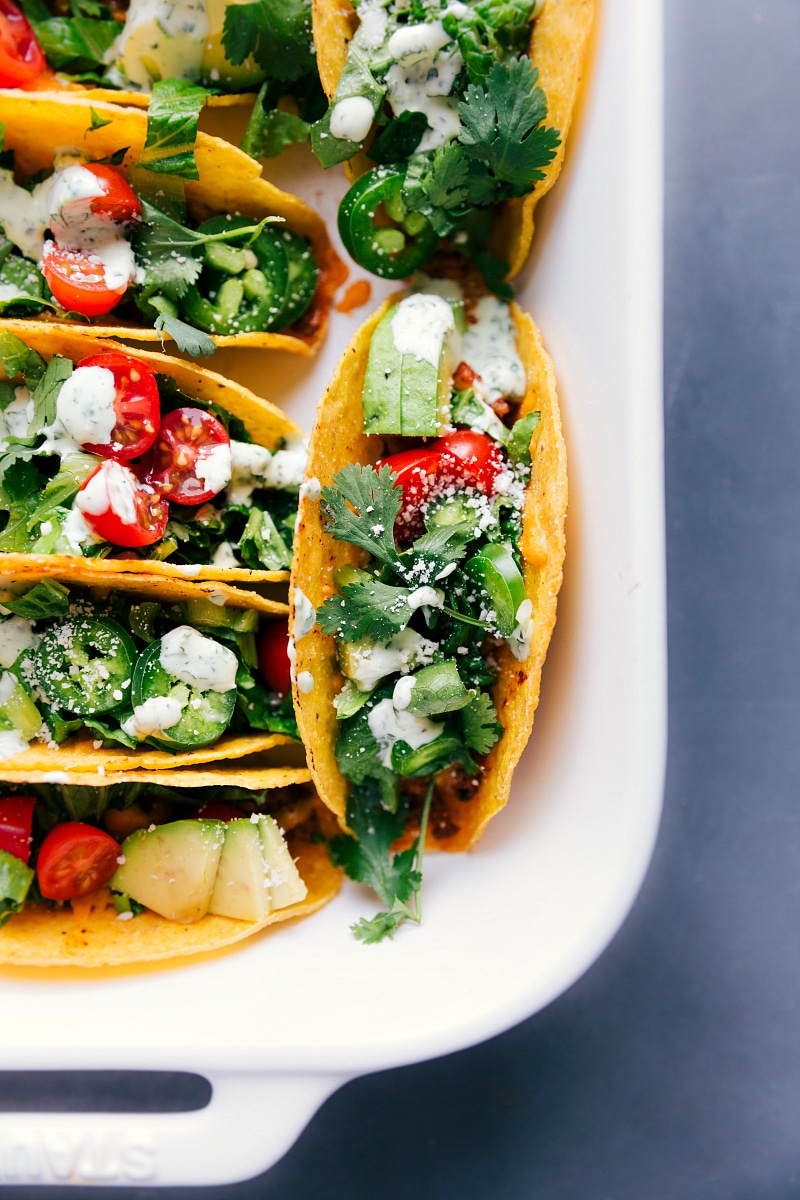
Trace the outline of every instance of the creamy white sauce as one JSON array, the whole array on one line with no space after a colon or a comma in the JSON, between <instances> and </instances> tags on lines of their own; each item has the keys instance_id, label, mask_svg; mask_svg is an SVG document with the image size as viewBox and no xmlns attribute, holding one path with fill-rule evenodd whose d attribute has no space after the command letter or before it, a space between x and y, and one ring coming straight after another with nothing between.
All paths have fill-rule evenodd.
<instances>
[{"instance_id":1,"label":"creamy white sauce","mask_svg":"<svg viewBox=\"0 0 800 1200\"><path fill-rule=\"evenodd\" d=\"M468 326L467 331L462 337L461 357L480 377L474 385L476 392L489 403L503 397L517 398L524 396L526 388L525 371L516 345L516 333L509 306L494 296L483 296L475 307L476 322Z\"/></svg>"},{"instance_id":2,"label":"creamy white sauce","mask_svg":"<svg viewBox=\"0 0 800 1200\"><path fill-rule=\"evenodd\" d=\"M425 606L433 608L439 608L443 606L445 597L444 593L441 589L436 589L430 586L422 586L409 593L407 598L407 602L412 609L416 609Z\"/></svg>"},{"instance_id":3,"label":"creamy white sauce","mask_svg":"<svg viewBox=\"0 0 800 1200\"><path fill-rule=\"evenodd\" d=\"M421 152L433 150L456 138L460 128L457 97L449 95L463 66L463 59L456 43L452 42L439 20L428 24L404 26L396 30L389 40L388 52L395 61L386 74L387 98L396 117L406 111L422 112L426 117L430 128L426 130L417 148Z\"/></svg>"},{"instance_id":4,"label":"creamy white sauce","mask_svg":"<svg viewBox=\"0 0 800 1200\"><path fill-rule=\"evenodd\" d=\"M166 634L162 639L159 661L166 673L191 687L201 691L227 692L235 688L238 661L233 651L212 639L201 634L190 626L179 626Z\"/></svg>"},{"instance_id":5,"label":"creamy white sauce","mask_svg":"<svg viewBox=\"0 0 800 1200\"><path fill-rule=\"evenodd\" d=\"M61 535L72 552L80 555L84 546L99 544L103 539L95 534L89 525L80 509L75 506L77 501L77 496L72 508L62 523Z\"/></svg>"},{"instance_id":6,"label":"creamy white sauce","mask_svg":"<svg viewBox=\"0 0 800 1200\"><path fill-rule=\"evenodd\" d=\"M438 370L445 338L455 338L457 333L452 306L440 296L422 293L415 293L401 300L391 321L393 339L396 350L401 354L407 354L426 361Z\"/></svg>"},{"instance_id":7,"label":"creamy white sauce","mask_svg":"<svg viewBox=\"0 0 800 1200\"><path fill-rule=\"evenodd\" d=\"M405 711L396 711L391 699L386 698L378 703L370 712L367 719L368 726L380 748L379 759L382 764L390 769L392 748L397 741L404 741L414 750L435 740L443 730L444 726L425 717L420 717Z\"/></svg>"},{"instance_id":8,"label":"creamy white sauce","mask_svg":"<svg viewBox=\"0 0 800 1200\"><path fill-rule=\"evenodd\" d=\"M20 616L14 615L0 622L0 667L10 668L18 657L24 650L37 648L40 638L33 630L33 622Z\"/></svg>"},{"instance_id":9,"label":"creamy white sauce","mask_svg":"<svg viewBox=\"0 0 800 1200\"><path fill-rule=\"evenodd\" d=\"M6 670L0 677L0 705L6 704L14 694L17 688L18 681L15 675Z\"/></svg>"},{"instance_id":10,"label":"creamy white sauce","mask_svg":"<svg viewBox=\"0 0 800 1200\"><path fill-rule=\"evenodd\" d=\"M64 382L58 394L56 405L56 418L78 445L109 445L117 421L115 407L116 386L113 372L101 366L84 366L76 369Z\"/></svg>"},{"instance_id":11,"label":"creamy white sauce","mask_svg":"<svg viewBox=\"0 0 800 1200\"><path fill-rule=\"evenodd\" d=\"M28 749L28 744L19 732L15 730L4 730L0 732L0 761L4 761Z\"/></svg>"},{"instance_id":12,"label":"creamy white sauce","mask_svg":"<svg viewBox=\"0 0 800 1200\"><path fill-rule=\"evenodd\" d=\"M368 2L360 4L358 13L360 22L357 33L358 44L362 46L369 51L377 50L385 40L388 29L388 14L385 8L377 4L372 4Z\"/></svg>"},{"instance_id":13,"label":"creamy white sauce","mask_svg":"<svg viewBox=\"0 0 800 1200\"><path fill-rule=\"evenodd\" d=\"M216 444L201 449L194 468L195 473L204 485L206 490L212 491L215 495L222 491L230 482L232 474L232 461L231 448L229 444Z\"/></svg>"},{"instance_id":14,"label":"creamy white sauce","mask_svg":"<svg viewBox=\"0 0 800 1200\"><path fill-rule=\"evenodd\" d=\"M371 691L383 677L396 672L406 673L414 668L430 663L437 648L436 643L423 637L412 629L406 628L385 643L373 643L365 640L350 647L348 659L348 674L360 691Z\"/></svg>"},{"instance_id":15,"label":"creamy white sauce","mask_svg":"<svg viewBox=\"0 0 800 1200\"><path fill-rule=\"evenodd\" d=\"M25 386L20 386L15 389L15 398L0 415L0 438L4 439L9 437L20 438L27 438L28 428L34 414L34 408L29 391Z\"/></svg>"},{"instance_id":16,"label":"creamy white sauce","mask_svg":"<svg viewBox=\"0 0 800 1200\"><path fill-rule=\"evenodd\" d=\"M76 497L73 506L84 514L99 515L110 509L126 524L132 525L136 523L136 496L138 485L136 477L129 468L112 460L105 460Z\"/></svg>"},{"instance_id":17,"label":"creamy white sauce","mask_svg":"<svg viewBox=\"0 0 800 1200\"><path fill-rule=\"evenodd\" d=\"M85 269L73 273L74 282L103 283L112 291L124 291L132 281L142 278L142 271L136 265L131 244L125 239L124 226L101 213L93 213L88 201L103 195L109 186L78 162L57 171L51 178L46 196L47 223L61 252L72 253ZM49 240L40 246L36 256L45 260L54 252L55 244Z\"/></svg>"},{"instance_id":18,"label":"creamy white sauce","mask_svg":"<svg viewBox=\"0 0 800 1200\"><path fill-rule=\"evenodd\" d=\"M149 698L141 704L134 707L133 715L120 724L123 732L140 740L159 732L168 730L177 724L188 701L188 694L183 702L177 696L158 696Z\"/></svg>"},{"instance_id":19,"label":"creamy white sauce","mask_svg":"<svg viewBox=\"0 0 800 1200\"><path fill-rule=\"evenodd\" d=\"M280 490L295 490L300 488L305 474L309 442L304 437L293 440L282 449L273 452L256 444L231 440L232 468L231 482L225 495L229 504L249 504L254 488L274 488Z\"/></svg>"},{"instance_id":20,"label":"creamy white sauce","mask_svg":"<svg viewBox=\"0 0 800 1200\"><path fill-rule=\"evenodd\" d=\"M322 489L322 485L317 477L313 476L302 484L299 490L299 497L308 497L312 501L319 499Z\"/></svg>"},{"instance_id":21,"label":"creamy white sauce","mask_svg":"<svg viewBox=\"0 0 800 1200\"><path fill-rule=\"evenodd\" d=\"M82 165L74 164L53 174L47 196L48 224L59 241L66 241L71 235L82 230L87 222L87 200L103 196L107 190L108 184Z\"/></svg>"},{"instance_id":22,"label":"creamy white sauce","mask_svg":"<svg viewBox=\"0 0 800 1200\"><path fill-rule=\"evenodd\" d=\"M518 624L510 636L505 639L508 647L511 652L518 661L522 661L527 658L530 652L530 647L533 630L532 612L533 608L532 601L528 598L521 603L515 615Z\"/></svg>"},{"instance_id":23,"label":"creamy white sauce","mask_svg":"<svg viewBox=\"0 0 800 1200\"><path fill-rule=\"evenodd\" d=\"M302 694L307 694L314 688L314 678L310 671L300 671L297 676L297 683L299 690Z\"/></svg>"},{"instance_id":24,"label":"creamy white sauce","mask_svg":"<svg viewBox=\"0 0 800 1200\"><path fill-rule=\"evenodd\" d=\"M395 685L392 698L392 702L396 710L404 710L408 708L411 700L411 696L416 680L414 676L408 675L400 678Z\"/></svg>"},{"instance_id":25,"label":"creamy white sauce","mask_svg":"<svg viewBox=\"0 0 800 1200\"><path fill-rule=\"evenodd\" d=\"M300 588L296 587L294 593L294 642L298 642L310 632L316 622L316 612L313 605Z\"/></svg>"},{"instance_id":26,"label":"creamy white sauce","mask_svg":"<svg viewBox=\"0 0 800 1200\"><path fill-rule=\"evenodd\" d=\"M0 168L0 222L9 240L16 245L24 256L35 261L40 256L47 220L44 206L36 202L42 197L41 184L32 194L15 184L12 171ZM49 191L49 180L46 185Z\"/></svg>"},{"instance_id":27,"label":"creamy white sauce","mask_svg":"<svg viewBox=\"0 0 800 1200\"><path fill-rule=\"evenodd\" d=\"M236 557L233 545L230 542L226 541L220 544L214 552L212 558L212 562L215 566L224 567L233 567L242 565Z\"/></svg>"},{"instance_id":28,"label":"creamy white sauce","mask_svg":"<svg viewBox=\"0 0 800 1200\"><path fill-rule=\"evenodd\" d=\"M113 80L119 81L117 77L144 90L149 90L154 80L172 78L194 81L200 76L205 43L210 31L206 6L203 0L185 0L181 3L170 0L131 0L127 13L124 29L106 53L106 62L116 64L116 71L109 72Z\"/></svg>"},{"instance_id":29,"label":"creamy white sauce","mask_svg":"<svg viewBox=\"0 0 800 1200\"><path fill-rule=\"evenodd\" d=\"M330 129L332 136L360 143L368 134L372 124L374 113L372 102L364 96L354 96L344 98L336 102L331 114Z\"/></svg>"}]
</instances>

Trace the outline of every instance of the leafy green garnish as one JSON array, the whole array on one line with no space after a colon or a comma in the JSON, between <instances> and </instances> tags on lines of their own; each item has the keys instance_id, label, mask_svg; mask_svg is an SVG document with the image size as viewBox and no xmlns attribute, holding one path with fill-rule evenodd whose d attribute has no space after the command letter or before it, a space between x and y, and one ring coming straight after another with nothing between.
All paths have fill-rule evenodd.
<instances>
[{"instance_id":1,"label":"leafy green garnish","mask_svg":"<svg viewBox=\"0 0 800 1200\"><path fill-rule=\"evenodd\" d=\"M370 146L369 157L378 164L388 164L404 162L412 156L429 124L424 113L409 110L402 113L388 123Z\"/></svg>"},{"instance_id":2,"label":"leafy green garnish","mask_svg":"<svg viewBox=\"0 0 800 1200\"><path fill-rule=\"evenodd\" d=\"M288 82L298 79L307 73L312 63L313 49L311 42L311 0L282 0L278 5L272 0L256 0L247 4L230 4L226 6L222 38L222 44L227 58L236 67L252 57L272 78Z\"/></svg>"},{"instance_id":3,"label":"leafy green garnish","mask_svg":"<svg viewBox=\"0 0 800 1200\"><path fill-rule=\"evenodd\" d=\"M541 421L541 413L537 411L532 411L519 419L512 428L508 437L507 450L512 462L518 462L529 466L531 462L530 445L533 432Z\"/></svg>"},{"instance_id":4,"label":"leafy green garnish","mask_svg":"<svg viewBox=\"0 0 800 1200\"><path fill-rule=\"evenodd\" d=\"M345 541L362 548L387 564L396 564L398 557L393 531L395 521L400 511L403 491L395 486L395 477L386 464L377 471L374 467L351 464L337 473L331 485L324 488L322 494L322 509L327 521L327 532L337 540Z\"/></svg>"},{"instance_id":5,"label":"leafy green garnish","mask_svg":"<svg viewBox=\"0 0 800 1200\"><path fill-rule=\"evenodd\" d=\"M9 379L13 379L21 374L28 387L35 386L44 374L46 365L45 360L35 351L31 349L19 338L6 330L0 330L0 366Z\"/></svg>"},{"instance_id":6,"label":"leafy green garnish","mask_svg":"<svg viewBox=\"0 0 800 1200\"><path fill-rule=\"evenodd\" d=\"M63 384L73 371L74 365L71 360L55 355L50 360L32 395L34 410L33 418L29 425L29 435L33 436L55 422L57 398Z\"/></svg>"},{"instance_id":7,"label":"leafy green garnish","mask_svg":"<svg viewBox=\"0 0 800 1200\"><path fill-rule=\"evenodd\" d=\"M387 908L371 919L362 919L351 927L356 938L370 945L393 935L401 924L408 920L418 923L422 920L421 892L423 852L434 783L433 778L428 787L423 810L419 836L413 845L403 851L393 852L391 847L404 834L408 819L408 801L402 801L393 813L382 804L380 787L370 779L354 787L348 800L346 812L347 823L355 836L343 835L329 842L329 853L334 864L344 869L351 879L370 885Z\"/></svg>"},{"instance_id":8,"label":"leafy green garnish","mask_svg":"<svg viewBox=\"0 0 800 1200\"><path fill-rule=\"evenodd\" d=\"M113 123L113 118L104 118L94 107L90 107L91 121L89 129L89 132L95 131Z\"/></svg>"},{"instance_id":9,"label":"leafy green garnish","mask_svg":"<svg viewBox=\"0 0 800 1200\"><path fill-rule=\"evenodd\" d=\"M11 917L22 909L34 877L34 871L9 851L0 850L0 927L6 923Z\"/></svg>"},{"instance_id":10,"label":"leafy green garnish","mask_svg":"<svg viewBox=\"0 0 800 1200\"><path fill-rule=\"evenodd\" d=\"M490 696L484 692L479 692L460 713L466 744L479 755L487 754L502 736L503 728L497 720L497 714Z\"/></svg>"},{"instance_id":11,"label":"leafy green garnish","mask_svg":"<svg viewBox=\"0 0 800 1200\"><path fill-rule=\"evenodd\" d=\"M551 162L560 143L559 131L542 125L547 113L547 103L543 88L536 86L539 72L525 56L494 63L484 84L469 84L463 101L459 103L459 114L463 127L458 140L469 158L486 165L494 179L506 184L503 195L523 196L535 181L544 178L543 168Z\"/></svg>"},{"instance_id":12,"label":"leafy green garnish","mask_svg":"<svg viewBox=\"0 0 800 1200\"><path fill-rule=\"evenodd\" d=\"M164 332L174 340L178 349L195 357L202 355L206 357L213 355L216 348L212 338L205 333L185 323L178 318L168 314L160 314L154 323L156 330Z\"/></svg>"},{"instance_id":13,"label":"leafy green garnish","mask_svg":"<svg viewBox=\"0 0 800 1200\"><path fill-rule=\"evenodd\" d=\"M31 620L38 620L65 616L69 608L69 590L57 581L46 579L37 583L23 595L4 602L4 607L13 613Z\"/></svg>"},{"instance_id":14,"label":"leafy green garnish","mask_svg":"<svg viewBox=\"0 0 800 1200\"><path fill-rule=\"evenodd\" d=\"M245 528L240 540L239 552L245 564L255 569L284 570L291 566L292 552L281 536L270 513L254 506L250 512Z\"/></svg>"},{"instance_id":15,"label":"leafy green garnish","mask_svg":"<svg viewBox=\"0 0 800 1200\"><path fill-rule=\"evenodd\" d=\"M210 93L204 88L176 78L154 82L149 106L146 142L139 159L139 165L159 175L166 174L188 179L200 179L194 153L200 112Z\"/></svg>"},{"instance_id":16,"label":"leafy green garnish","mask_svg":"<svg viewBox=\"0 0 800 1200\"><path fill-rule=\"evenodd\" d=\"M78 15L70 17L53 17L48 14L46 20L31 19L28 2L22 6L31 20L37 39L50 65L57 71L67 71L72 74L97 71L102 74L105 69L104 55L120 32L120 25L112 19L97 19Z\"/></svg>"}]
</instances>

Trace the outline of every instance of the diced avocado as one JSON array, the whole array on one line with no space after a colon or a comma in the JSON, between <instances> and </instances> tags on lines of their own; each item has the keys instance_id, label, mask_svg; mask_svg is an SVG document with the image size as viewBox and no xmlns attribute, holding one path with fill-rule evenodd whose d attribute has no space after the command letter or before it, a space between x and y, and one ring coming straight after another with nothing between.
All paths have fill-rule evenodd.
<instances>
[{"instance_id":1,"label":"diced avocado","mask_svg":"<svg viewBox=\"0 0 800 1200\"><path fill-rule=\"evenodd\" d=\"M34 871L10 852L0 850L0 926L23 907L29 889L34 876Z\"/></svg>"},{"instance_id":2,"label":"diced avocado","mask_svg":"<svg viewBox=\"0 0 800 1200\"><path fill-rule=\"evenodd\" d=\"M374 641L366 636L354 642L337 642L337 653L339 664L343 674L354 682L361 691L371 692L384 677L397 671L406 671L426 660L432 645L417 632L407 627L384 643Z\"/></svg>"},{"instance_id":3,"label":"diced avocado","mask_svg":"<svg viewBox=\"0 0 800 1200\"><path fill-rule=\"evenodd\" d=\"M168 919L186 923L197 920L207 912L214 887L225 833L224 822L209 820L182 820L147 829L139 829L122 842L121 855L125 861L121 863L110 882L111 889L123 893Z\"/></svg>"},{"instance_id":4,"label":"diced avocado","mask_svg":"<svg viewBox=\"0 0 800 1200\"><path fill-rule=\"evenodd\" d=\"M225 828L225 837L214 886L209 905L209 912L222 916L248 921L257 921L268 915L272 908L270 883L258 825L247 818L228 822Z\"/></svg>"},{"instance_id":5,"label":"diced avocado","mask_svg":"<svg viewBox=\"0 0 800 1200\"><path fill-rule=\"evenodd\" d=\"M260 835L265 865L269 877L272 905L275 910L287 907L304 899L307 894L307 888L299 873L281 832L273 818L260 814L257 827Z\"/></svg>"},{"instance_id":6,"label":"diced avocado","mask_svg":"<svg viewBox=\"0 0 800 1200\"><path fill-rule=\"evenodd\" d=\"M31 741L40 731L42 726L42 718L36 705L19 679L10 670L0 674L0 727L16 729L25 740Z\"/></svg>"},{"instance_id":7,"label":"diced avocado","mask_svg":"<svg viewBox=\"0 0 800 1200\"><path fill-rule=\"evenodd\" d=\"M258 624L258 612L250 609L230 608L224 605L218 605L202 596L181 602L180 607L186 623L197 628L227 628L239 633L256 632Z\"/></svg>"},{"instance_id":8,"label":"diced avocado","mask_svg":"<svg viewBox=\"0 0 800 1200\"><path fill-rule=\"evenodd\" d=\"M362 397L364 416L364 432L368 434L401 434L407 436L435 436L445 422L449 400L453 361L451 337L441 325L441 306L446 304L440 297L412 295L400 304L390 308L378 324L372 335ZM432 315L432 321L439 319L442 334L438 352L438 361L435 365L420 353L402 353L396 345L397 329L396 318L400 319L409 311L403 307L414 301L428 301L438 306ZM414 319L427 333L425 314L417 303L414 307ZM450 330L456 328L454 319Z\"/></svg>"}]
</instances>

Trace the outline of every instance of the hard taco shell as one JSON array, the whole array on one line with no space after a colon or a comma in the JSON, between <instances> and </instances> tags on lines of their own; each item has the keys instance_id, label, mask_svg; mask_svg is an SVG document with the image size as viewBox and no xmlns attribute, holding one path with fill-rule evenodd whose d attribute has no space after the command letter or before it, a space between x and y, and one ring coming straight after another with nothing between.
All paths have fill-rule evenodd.
<instances>
[{"instance_id":1,"label":"hard taco shell","mask_svg":"<svg viewBox=\"0 0 800 1200\"><path fill-rule=\"evenodd\" d=\"M565 550L564 526L567 506L567 467L553 365L534 322L514 304L510 307L518 333L518 346L527 377L527 391L519 412L539 411L542 415L531 442L532 471L525 498L522 543L526 592L533 604L533 631L529 656L519 663L503 644L498 654L500 669L492 698L505 734L485 760L480 786L468 803L443 797L448 826L456 829L450 837L427 840L430 847L462 852L477 843L489 819L507 803L513 771L530 736L539 696L541 673L554 624ZM307 474L326 486L347 463L373 464L383 455L383 439L363 435L362 392L372 332L390 303L391 299L359 329L342 357L322 401L311 437ZM344 826L349 784L339 770L334 753L339 724L332 701L342 685L334 640L315 625L310 633L296 641L296 673L309 672L315 682L307 694L294 687L295 710L310 769L320 796ZM300 504L289 602L294 615L296 591L301 590L317 609L335 590L332 573L343 563L363 563L362 551L347 543L335 540L325 532L319 503L304 495ZM290 614L290 635L295 621Z\"/></svg>"},{"instance_id":2,"label":"hard taco shell","mask_svg":"<svg viewBox=\"0 0 800 1200\"><path fill-rule=\"evenodd\" d=\"M534 229L533 214L536 204L553 186L561 170L567 140L580 87L595 7L595 0L545 0L544 8L534 24L528 52L533 64L539 71L539 83L547 97L547 124L560 130L561 144L542 178L528 196L503 202L494 227L490 247L495 254L509 264L509 278L518 273L529 254ZM313 0L313 29L321 82L329 100L333 97L347 57L347 47L358 25L356 10L350 0ZM372 165L366 154L360 151L346 166L350 178L355 179Z\"/></svg>"},{"instance_id":3,"label":"hard taco shell","mask_svg":"<svg viewBox=\"0 0 800 1200\"><path fill-rule=\"evenodd\" d=\"M200 179L184 181L189 218L198 223L216 214L241 213L258 221L269 215L284 217L287 227L308 238L319 267L319 283L312 305L290 331L213 336L215 344L289 350L307 356L315 353L325 334L332 294L346 276L346 269L332 247L322 219L300 199L282 191L262 177L262 167L245 153L219 138L199 132L194 152ZM140 110L99 103L69 93L57 98L47 93L0 92L0 121L4 126L5 148L14 151L16 168L22 178L52 167L54 150L63 146L76 147L93 161L127 149L121 170L124 175L138 161L146 140L147 114ZM116 336L141 341L160 341L163 335L147 324L127 325L110 315L91 327L98 337ZM93 112L106 123L92 130Z\"/></svg>"},{"instance_id":4,"label":"hard taco shell","mask_svg":"<svg viewBox=\"0 0 800 1200\"><path fill-rule=\"evenodd\" d=\"M56 354L76 361L104 350L132 354L157 374L169 376L187 397L213 403L242 420L254 442L274 451L287 438L301 437L301 430L282 410L236 383L192 362L102 339L96 330L41 321L0 320L0 329L12 333L48 360ZM208 565L185 565L135 558L87 558L65 555L35 555L20 553L0 553L0 574L6 579L35 581L48 576L65 583L102 584L133 577L147 579L142 588L157 593L157 580L171 581L173 598L181 599L188 586L193 594L200 591L238 607L254 607L266 612L279 610L256 592L228 586L232 584L284 581L288 572ZM215 581L201 586L200 581Z\"/></svg>"}]
</instances>

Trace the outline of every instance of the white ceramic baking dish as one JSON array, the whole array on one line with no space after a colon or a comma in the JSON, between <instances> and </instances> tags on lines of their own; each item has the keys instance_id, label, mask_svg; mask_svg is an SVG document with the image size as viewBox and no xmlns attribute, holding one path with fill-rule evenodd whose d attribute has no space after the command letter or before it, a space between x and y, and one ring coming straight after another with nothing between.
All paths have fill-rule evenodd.
<instances>
[{"instance_id":1,"label":"white ceramic baking dish","mask_svg":"<svg viewBox=\"0 0 800 1200\"><path fill-rule=\"evenodd\" d=\"M353 940L347 926L374 904L370 894L349 883L336 901L314 918L245 943L233 952L168 968L97 973L1 972L0 1069L181 1069L205 1074L214 1087L210 1105L202 1111L170 1115L0 1114L0 1183L213 1184L254 1176L282 1155L330 1092L359 1074L446 1054L499 1033L552 1001L596 959L627 914L646 869L659 820L666 741L665 616L661 339L662 253L661 14L658 0L605 0L598 15L591 69L561 180L540 211L534 252L519 297L538 321L556 364L569 449L571 494L566 575L533 738L518 771L511 802L471 856L426 858L423 927L403 929L395 941L368 948ZM280 402L309 428L314 404L348 336L369 309L337 317L316 364L282 355L223 352L215 363ZM296 153L280 176L333 219L342 179L313 171Z\"/></svg>"}]
</instances>

